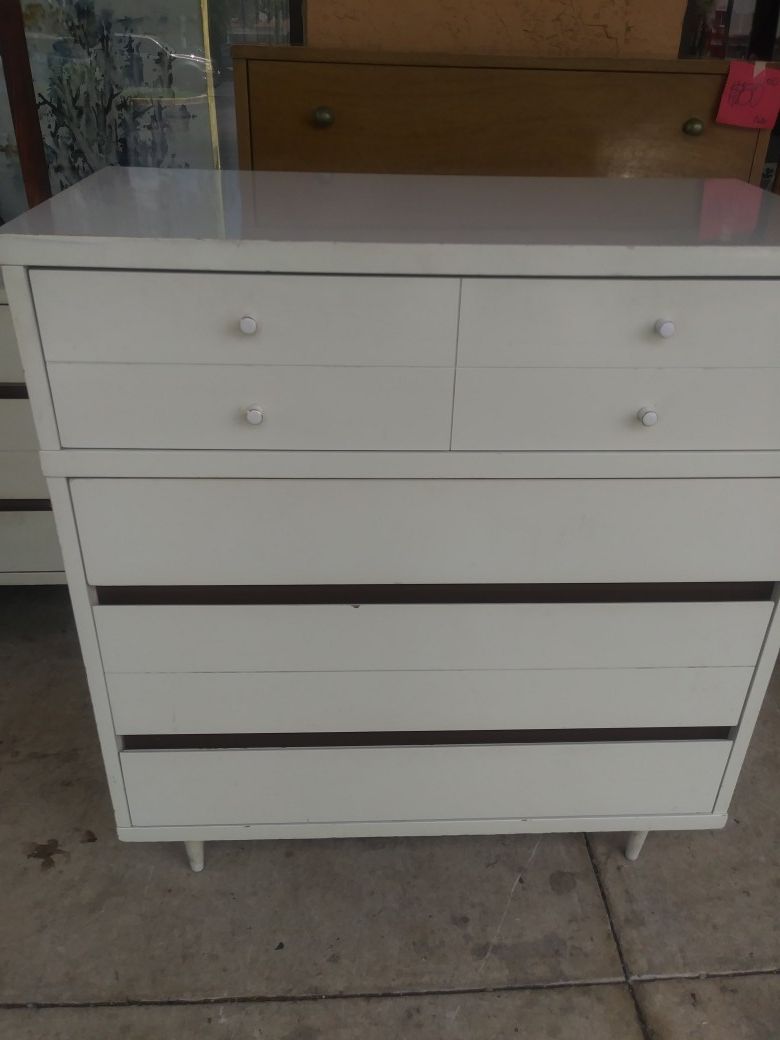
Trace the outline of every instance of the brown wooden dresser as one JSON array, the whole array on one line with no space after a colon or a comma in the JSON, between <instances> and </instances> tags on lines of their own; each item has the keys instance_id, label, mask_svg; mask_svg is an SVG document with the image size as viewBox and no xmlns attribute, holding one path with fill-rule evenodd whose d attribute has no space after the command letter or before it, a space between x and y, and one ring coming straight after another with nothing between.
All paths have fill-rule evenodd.
<instances>
[{"instance_id":1,"label":"brown wooden dresser","mask_svg":"<svg viewBox=\"0 0 780 1040\"><path fill-rule=\"evenodd\" d=\"M233 49L240 163L242 169L316 171L561 176L662 177L666 176L731 177L758 183L769 133L717 125L714 120L729 63L706 60L634 60L542 59L375 53L239 45Z\"/></svg>"}]
</instances>

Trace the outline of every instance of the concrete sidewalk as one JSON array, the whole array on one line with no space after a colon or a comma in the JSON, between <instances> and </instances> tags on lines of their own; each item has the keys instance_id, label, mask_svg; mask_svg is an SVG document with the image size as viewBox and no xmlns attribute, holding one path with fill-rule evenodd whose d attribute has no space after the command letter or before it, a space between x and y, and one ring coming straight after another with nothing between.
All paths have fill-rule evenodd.
<instances>
[{"instance_id":1,"label":"concrete sidewalk","mask_svg":"<svg viewBox=\"0 0 780 1040\"><path fill-rule=\"evenodd\" d=\"M206 871L192 874L179 844L125 845L116 840L82 666L65 589L6 589L0 591L0 1033L3 1040L135 1040L193 1038L324 1040L551 1038L558 1040L778 1040L780 1024L780 688L772 686L725 831L651 834L638 863L628 864L622 854L623 835L581 835L213 843L208 846Z\"/></svg>"}]
</instances>

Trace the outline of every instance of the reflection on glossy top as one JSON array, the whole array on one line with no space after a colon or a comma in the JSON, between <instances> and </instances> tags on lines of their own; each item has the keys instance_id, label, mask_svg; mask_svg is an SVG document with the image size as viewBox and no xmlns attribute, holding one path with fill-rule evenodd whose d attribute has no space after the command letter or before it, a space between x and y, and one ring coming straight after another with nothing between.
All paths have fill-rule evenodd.
<instances>
[{"instance_id":1,"label":"reflection on glossy top","mask_svg":"<svg viewBox=\"0 0 780 1040\"><path fill-rule=\"evenodd\" d=\"M610 245L693 245L703 243L780 244L780 199L736 180L530 178L212 171L113 167L105 169L13 221L2 230L4 234L82 237L348 242Z\"/></svg>"},{"instance_id":2,"label":"reflection on glossy top","mask_svg":"<svg viewBox=\"0 0 780 1040\"><path fill-rule=\"evenodd\" d=\"M35 266L93 267L483 276L780 277L780 199L736 180L653 180L336 174L107 168L13 221L0 231L0 263Z\"/></svg>"}]
</instances>

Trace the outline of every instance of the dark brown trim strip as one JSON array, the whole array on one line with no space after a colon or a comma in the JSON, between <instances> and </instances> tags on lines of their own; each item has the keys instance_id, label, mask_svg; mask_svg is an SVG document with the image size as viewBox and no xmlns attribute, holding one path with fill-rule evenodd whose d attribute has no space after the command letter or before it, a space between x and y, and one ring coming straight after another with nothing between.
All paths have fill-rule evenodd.
<instances>
[{"instance_id":1,"label":"dark brown trim strip","mask_svg":"<svg viewBox=\"0 0 780 1040\"><path fill-rule=\"evenodd\" d=\"M629 58L544 57L473 54L454 54L434 52L405 52L290 46L249 43L231 45L231 55L235 58L263 61L289 61L362 65L389 65L405 67L430 66L464 68L497 68L560 71L577 71L632 72L692 75L727 74L730 61L710 58L675 58L663 59ZM772 62L770 67L776 67L779 63Z\"/></svg>"},{"instance_id":2,"label":"dark brown trim strip","mask_svg":"<svg viewBox=\"0 0 780 1040\"><path fill-rule=\"evenodd\" d=\"M453 603L616 603L661 602L763 601L772 599L773 582L714 582L707 583L523 584L341 585L243 586L100 586L97 590L100 605L169 605L328 604Z\"/></svg>"},{"instance_id":3,"label":"dark brown trim strip","mask_svg":"<svg viewBox=\"0 0 780 1040\"><path fill-rule=\"evenodd\" d=\"M125 751L149 750L252 749L348 747L445 746L491 744L512 744L523 745L613 742L728 740L730 736L729 727L657 727L653 728L623 728L445 731L351 732L315 733L183 734L130 735L123 738Z\"/></svg>"},{"instance_id":4,"label":"dark brown trim strip","mask_svg":"<svg viewBox=\"0 0 780 1040\"><path fill-rule=\"evenodd\" d=\"M289 42L291 46L303 46L305 42L304 7L304 0L289 0Z\"/></svg>"},{"instance_id":5,"label":"dark brown trim strip","mask_svg":"<svg viewBox=\"0 0 780 1040\"><path fill-rule=\"evenodd\" d=\"M252 170L252 138L248 88L248 63L243 59L234 59L233 64L234 92L234 102L239 164L239 170Z\"/></svg>"},{"instance_id":6,"label":"dark brown trim strip","mask_svg":"<svg viewBox=\"0 0 780 1040\"><path fill-rule=\"evenodd\" d=\"M748 49L752 61L757 59L771 61L780 28L780 0L756 0Z\"/></svg>"},{"instance_id":7,"label":"dark brown trim strip","mask_svg":"<svg viewBox=\"0 0 780 1040\"><path fill-rule=\"evenodd\" d=\"M0 399L28 399L28 391L25 383L0 383Z\"/></svg>"},{"instance_id":8,"label":"dark brown trim strip","mask_svg":"<svg viewBox=\"0 0 780 1040\"><path fill-rule=\"evenodd\" d=\"M46 499L0 499L0 512L34 512L51 511L52 507L50 501Z\"/></svg>"}]
</instances>

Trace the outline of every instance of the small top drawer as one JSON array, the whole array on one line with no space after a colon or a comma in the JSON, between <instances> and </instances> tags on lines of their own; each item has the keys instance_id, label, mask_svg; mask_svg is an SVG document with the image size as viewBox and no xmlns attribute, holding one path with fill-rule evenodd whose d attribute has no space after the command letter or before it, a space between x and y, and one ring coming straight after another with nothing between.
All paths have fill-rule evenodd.
<instances>
[{"instance_id":1,"label":"small top drawer","mask_svg":"<svg viewBox=\"0 0 780 1040\"><path fill-rule=\"evenodd\" d=\"M571 451L780 450L780 368L645 369L641 368L463 368L457 374L451 448L457 451Z\"/></svg>"},{"instance_id":2,"label":"small top drawer","mask_svg":"<svg viewBox=\"0 0 780 1040\"><path fill-rule=\"evenodd\" d=\"M780 365L780 289L776 280L753 280L533 279L467 279L463 280L458 355L459 367L509 366L670 368L675 367L759 367Z\"/></svg>"},{"instance_id":3,"label":"small top drawer","mask_svg":"<svg viewBox=\"0 0 780 1040\"><path fill-rule=\"evenodd\" d=\"M44 352L48 361L148 362L185 362L203 364L453 366L455 354L459 288L457 279L274 275L88 270L33 270L31 281Z\"/></svg>"}]
</instances>

